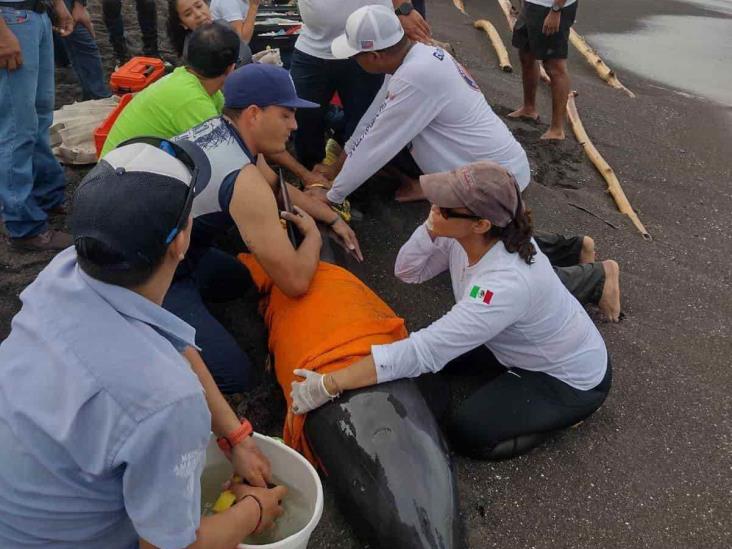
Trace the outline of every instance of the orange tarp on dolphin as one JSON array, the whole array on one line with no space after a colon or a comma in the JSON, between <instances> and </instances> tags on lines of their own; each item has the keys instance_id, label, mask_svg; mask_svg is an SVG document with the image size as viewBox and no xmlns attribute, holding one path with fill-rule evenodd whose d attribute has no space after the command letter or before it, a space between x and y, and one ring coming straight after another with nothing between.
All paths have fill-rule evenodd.
<instances>
[{"instance_id":1,"label":"orange tarp on dolphin","mask_svg":"<svg viewBox=\"0 0 732 549\"><path fill-rule=\"evenodd\" d=\"M306 416L292 414L291 405L291 383L298 378L292 372L298 368L327 373L341 369L370 354L372 345L386 344L408 337L404 320L396 316L392 309L352 273L338 266L320 262L308 293L298 298L290 298L280 291L251 254L241 254L237 257L249 270L262 298L263 312L268 331L268 347L273 356L276 376L287 400L288 408L283 435L286 443L306 456L314 464L314 457L307 445L303 431Z\"/></svg>"}]
</instances>

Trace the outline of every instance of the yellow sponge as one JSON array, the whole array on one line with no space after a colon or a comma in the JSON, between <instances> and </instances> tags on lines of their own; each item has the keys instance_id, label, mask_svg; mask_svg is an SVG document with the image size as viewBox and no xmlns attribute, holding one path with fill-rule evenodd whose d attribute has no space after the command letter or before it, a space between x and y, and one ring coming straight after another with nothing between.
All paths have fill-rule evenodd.
<instances>
[{"instance_id":1,"label":"yellow sponge","mask_svg":"<svg viewBox=\"0 0 732 549\"><path fill-rule=\"evenodd\" d=\"M220 494L213 507L213 512L218 513L222 512L230 508L236 501L236 497L234 493L230 490L226 490Z\"/></svg>"},{"instance_id":2,"label":"yellow sponge","mask_svg":"<svg viewBox=\"0 0 732 549\"><path fill-rule=\"evenodd\" d=\"M226 490L221 493L215 503L212 509L214 513L219 513L224 511L230 508L236 501L236 496L232 490ZM234 475L231 480L231 482L236 483L241 483L242 479L238 475Z\"/></svg>"}]
</instances>

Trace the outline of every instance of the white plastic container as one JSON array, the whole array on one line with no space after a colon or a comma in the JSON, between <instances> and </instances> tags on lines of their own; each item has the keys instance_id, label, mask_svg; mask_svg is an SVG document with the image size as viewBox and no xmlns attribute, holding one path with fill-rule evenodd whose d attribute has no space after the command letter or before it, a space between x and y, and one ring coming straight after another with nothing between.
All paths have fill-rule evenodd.
<instances>
[{"instance_id":1,"label":"white plastic container","mask_svg":"<svg viewBox=\"0 0 732 549\"><path fill-rule=\"evenodd\" d=\"M288 497L283 502L285 513L278 521L296 521L296 531L284 538L268 544L253 545L242 543L238 545L238 549L306 549L310 537L322 516L323 504L323 493L321 481L316 471L304 457L278 440L254 432L254 438L259 448L270 461L273 475L277 482L286 485L292 496L291 501L297 498L300 508L297 517L288 516ZM206 463L202 476L202 498L204 506L212 504L218 495L221 484L230 478L232 470L229 463L218 448L213 437L206 454Z\"/></svg>"}]
</instances>

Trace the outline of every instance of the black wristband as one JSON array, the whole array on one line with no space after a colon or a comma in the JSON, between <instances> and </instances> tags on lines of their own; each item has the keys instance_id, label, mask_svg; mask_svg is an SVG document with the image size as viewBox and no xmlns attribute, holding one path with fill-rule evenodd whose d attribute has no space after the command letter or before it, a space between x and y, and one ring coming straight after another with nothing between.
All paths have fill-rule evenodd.
<instances>
[{"instance_id":1,"label":"black wristband","mask_svg":"<svg viewBox=\"0 0 732 549\"><path fill-rule=\"evenodd\" d=\"M399 5L395 10L396 16L407 16L412 12L414 8L412 4L408 1Z\"/></svg>"},{"instance_id":2,"label":"black wristband","mask_svg":"<svg viewBox=\"0 0 732 549\"><path fill-rule=\"evenodd\" d=\"M247 494L236 501L237 504L241 502L247 498L253 498L257 504L259 508L259 518L255 527L254 531L257 531L261 525L262 520L263 516L263 506L259 498L252 494Z\"/></svg>"}]
</instances>

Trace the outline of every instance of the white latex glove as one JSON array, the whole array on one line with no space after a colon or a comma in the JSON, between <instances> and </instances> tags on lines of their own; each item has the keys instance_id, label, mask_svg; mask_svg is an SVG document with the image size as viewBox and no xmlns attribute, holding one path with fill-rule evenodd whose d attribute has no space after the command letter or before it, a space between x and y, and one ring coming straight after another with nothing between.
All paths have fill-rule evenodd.
<instances>
[{"instance_id":1,"label":"white latex glove","mask_svg":"<svg viewBox=\"0 0 732 549\"><path fill-rule=\"evenodd\" d=\"M305 378L304 381L293 381L291 385L292 408L294 413L299 415L304 414L321 406L337 397L339 395L331 395L326 389L324 383L324 376L316 372L301 369L297 369L293 372L298 376Z\"/></svg>"}]
</instances>

